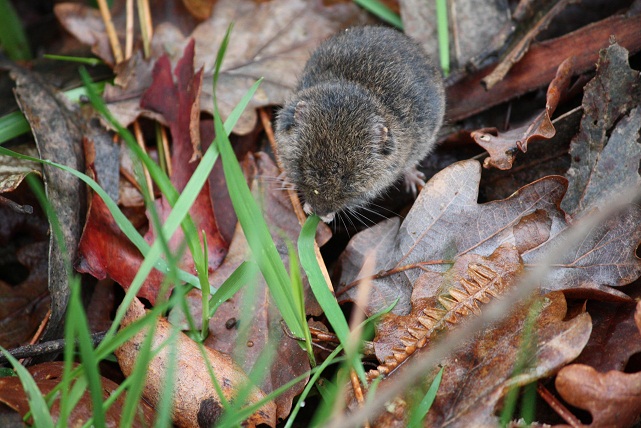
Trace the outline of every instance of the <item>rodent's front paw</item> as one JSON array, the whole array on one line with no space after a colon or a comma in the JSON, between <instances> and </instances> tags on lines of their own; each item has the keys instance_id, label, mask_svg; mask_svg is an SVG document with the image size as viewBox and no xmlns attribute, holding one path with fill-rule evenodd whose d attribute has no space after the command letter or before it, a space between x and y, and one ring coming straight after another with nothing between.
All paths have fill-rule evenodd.
<instances>
[{"instance_id":1,"label":"rodent's front paw","mask_svg":"<svg viewBox=\"0 0 641 428\"><path fill-rule=\"evenodd\" d=\"M417 195L419 190L425 186L425 175L414 167L409 170L405 171L404 176L405 188L407 192L411 192L415 198Z\"/></svg>"}]
</instances>

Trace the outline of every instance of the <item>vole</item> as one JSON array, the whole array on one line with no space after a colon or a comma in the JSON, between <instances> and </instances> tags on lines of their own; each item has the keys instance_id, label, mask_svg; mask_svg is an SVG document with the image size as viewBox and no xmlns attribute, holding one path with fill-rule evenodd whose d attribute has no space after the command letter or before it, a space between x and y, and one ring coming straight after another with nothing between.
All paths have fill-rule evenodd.
<instances>
[{"instance_id":1,"label":"vole","mask_svg":"<svg viewBox=\"0 0 641 428\"><path fill-rule=\"evenodd\" d=\"M439 71L417 43L398 31L384 27L367 26L350 28L326 40L315 50L306 64L296 90L276 117L276 143L286 178L304 198L304 209L307 214L315 213L329 223L340 210L348 211L364 206L391 186L403 175L408 186L416 192L416 185L424 185L424 177L415 167L432 149L444 116L445 102L443 82Z\"/></svg>"}]
</instances>

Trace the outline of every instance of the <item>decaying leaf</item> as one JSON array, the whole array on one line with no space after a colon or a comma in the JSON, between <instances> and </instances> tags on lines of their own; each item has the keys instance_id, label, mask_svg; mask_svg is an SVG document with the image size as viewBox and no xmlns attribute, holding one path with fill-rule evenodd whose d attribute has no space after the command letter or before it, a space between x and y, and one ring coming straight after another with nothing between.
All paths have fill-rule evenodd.
<instances>
[{"instance_id":1,"label":"decaying leaf","mask_svg":"<svg viewBox=\"0 0 641 428\"><path fill-rule=\"evenodd\" d=\"M522 188L508 199L484 204L477 203L481 167L477 161L463 161L450 166L433 177L426 185L397 232L384 231L395 234L393 246L370 252L371 243L377 242L383 228L390 228L390 222L375 226L356 235L341 257L343 264L341 284L336 293L342 293L341 287L360 278L362 274L357 270L345 269L349 266L363 266L363 257L370 256L377 258L374 271L392 271L396 273L374 280L370 300L364 311L371 314L400 299L393 312L397 314L407 314L410 309L410 298L414 283L425 270L442 271L457 258L467 254L490 255L503 243L516 244L517 236L528 231L521 222L526 216L531 223L537 221L543 230L549 230L551 235L564 225L563 215L558 206L565 190L565 180L560 177L546 177ZM341 297L344 301L352 296L355 289L347 289ZM540 245L539 238L526 238L535 246ZM539 216L527 217L539 211Z\"/></svg>"},{"instance_id":2,"label":"decaying leaf","mask_svg":"<svg viewBox=\"0 0 641 428\"><path fill-rule=\"evenodd\" d=\"M7 61L3 61L1 67L10 70L10 76L16 83L15 93L17 101L32 129L40 157L80 170L84 170L84 154L82 150L82 137L93 125L86 122L79 113L77 106L73 106L64 95L49 85L38 75L17 66ZM66 308L69 297L67 262L67 255L73 255L77 250L85 214L86 201L84 185L72 175L52 166L43 166L43 172L45 189L47 197L58 218L64 242L60 244L51 233L48 266L49 291L51 298L51 314L46 328L41 338L43 341L61 338L63 330Z\"/></svg>"},{"instance_id":3,"label":"decaying leaf","mask_svg":"<svg viewBox=\"0 0 641 428\"><path fill-rule=\"evenodd\" d=\"M583 101L584 115L581 122L580 131L572 141L570 151L572 163L567 175L569 182L568 190L561 207L571 215L578 216L604 203L609 196L623 190L639 187L641 179L638 174L641 147L638 143L638 134L641 123L641 108L635 108L641 99L641 77L638 71L631 69L628 62L628 51L615 43L600 53L596 76L586 85Z\"/></svg>"},{"instance_id":4,"label":"decaying leaf","mask_svg":"<svg viewBox=\"0 0 641 428\"><path fill-rule=\"evenodd\" d=\"M174 72L177 82L173 80L169 62L166 56L157 61L154 71L154 82L143 96L142 103L151 109L161 112L169 119L173 142L171 159L174 173L171 177L172 183L179 192L184 189L198 164L193 158L195 153L200 151L200 124L198 112L198 94L200 90L202 71L194 75L193 62L193 42L187 46L183 57L178 63ZM90 273L100 279L109 276L127 289L137 269L132 270L132 266L139 266L143 259L137 251L118 229L100 198L93 202L80 245L80 259L77 265L78 271ZM227 244L223 239L218 230L210 196L209 183L205 182L191 208L190 213L198 231L205 233L207 240L208 267L211 272L220 265L227 250ZM138 294L155 303L162 279L158 271L153 271ZM171 205L164 195L156 202L157 213L162 221L166 220L171 211ZM193 273L197 272L191 252L187 251L183 254L180 264L180 268ZM169 247L175 251L184 246L184 235L181 228L169 240ZM144 238L151 244L157 238L154 229L150 228ZM168 98L176 102L167 103ZM110 246L105 246L103 242L109 242ZM109 227L103 227L104 221Z\"/></svg>"},{"instance_id":5,"label":"decaying leaf","mask_svg":"<svg viewBox=\"0 0 641 428\"><path fill-rule=\"evenodd\" d=\"M91 201L88 216L78 250L79 255L74 268L79 272L89 274L99 279L111 278L125 289L128 289L143 261L143 257L137 249L120 229L103 200L98 195L94 195ZM139 296L154 302L165 275L157 270L153 269L138 293Z\"/></svg>"},{"instance_id":6,"label":"decaying leaf","mask_svg":"<svg viewBox=\"0 0 641 428\"><path fill-rule=\"evenodd\" d=\"M532 311L532 306L525 304L513 309L508 317L497 325L482 332L443 361L444 373L435 401L424 422L424 426L468 427L473 426L498 426L498 419L495 415L501 399L511 387L522 386L554 373L578 355L589 338L591 327L591 318L586 312L568 320L564 320L567 310L565 299L562 293L554 292L540 298L540 312ZM525 325L530 314L535 315L531 338L524 339ZM427 348L422 348L413 355L419 360ZM384 390L388 377L380 383L377 390ZM521 357L523 364L520 370L515 369ZM396 409L396 414L407 415L404 411ZM426 378L423 383L429 384L430 379ZM407 402L407 397L400 402Z\"/></svg>"},{"instance_id":7,"label":"decaying leaf","mask_svg":"<svg viewBox=\"0 0 641 428\"><path fill-rule=\"evenodd\" d=\"M82 43L92 47L92 52L106 63L113 66L115 61L103 20L99 10L91 5L74 2L55 4L53 9L56 17L64 28ZM183 34L192 31L198 21L188 13L181 0L148 0L152 23L170 22L181 30ZM118 39L123 47L126 36L126 0L115 0L109 3L112 19ZM136 28L133 35L136 43L140 43L140 31Z\"/></svg>"},{"instance_id":8,"label":"decaying leaf","mask_svg":"<svg viewBox=\"0 0 641 428\"><path fill-rule=\"evenodd\" d=\"M562 96L568 89L573 70L574 56L565 60L559 67L555 77L548 87L545 109L524 125L499 134L496 128L485 128L472 132L471 135L475 142L488 151L490 157L485 159L483 166L487 168L493 167L504 170L511 168L518 149L525 153L529 142L545 139L550 139L555 136L556 131L552 123L551 118Z\"/></svg>"},{"instance_id":9,"label":"decaying leaf","mask_svg":"<svg viewBox=\"0 0 641 428\"><path fill-rule=\"evenodd\" d=\"M226 400L233 400L239 390L251 383L244 371L227 355L205 347L205 353L209 363L204 361L201 351L196 343L167 322L163 317L157 321L151 348L157 352L154 358L149 362L143 395L150 403L156 405L160 402L167 376L173 376L175 384L172 390L172 415L175 424L185 427L213 426L223 413L224 407L209 376L208 363L213 368L213 372L221 388ZM115 351L120 366L124 374L128 376L132 373L139 351L142 346L149 329L143 329ZM264 423L274 428L276 421L276 406L271 400L244 422L245 426L254 427ZM136 299L130 306L121 326L123 328L144 316L145 312L143 305ZM248 406L263 399L265 394L256 387L252 387L245 399ZM171 358L175 359L175 369L171 374L167 369L171 364ZM235 405L243 405L237 401Z\"/></svg>"},{"instance_id":10,"label":"decaying leaf","mask_svg":"<svg viewBox=\"0 0 641 428\"><path fill-rule=\"evenodd\" d=\"M9 156L0 155L0 194L15 190L28 174L33 173L41 175L41 168L39 163L27 160L19 159ZM12 150L33 157L38 157L37 149L33 146L29 145L12 147Z\"/></svg>"},{"instance_id":11,"label":"decaying leaf","mask_svg":"<svg viewBox=\"0 0 641 428\"><path fill-rule=\"evenodd\" d=\"M464 68L469 60L487 50L498 32L509 22L509 18L507 2L503 0L496 1L490 0L477 1L469 0L457 0L449 4L448 8L452 12L448 19L450 23L450 33L455 48L450 51L451 61L457 68ZM403 28L406 34L418 41L430 56L438 59L438 41L436 13L436 2L417 0L400 0L400 10L403 23Z\"/></svg>"},{"instance_id":12,"label":"decaying leaf","mask_svg":"<svg viewBox=\"0 0 641 428\"><path fill-rule=\"evenodd\" d=\"M531 43L536 36L548 26L552 19L567 7L573 1L569 0L557 1L540 2L534 6L540 8L529 22L523 22L519 23L515 36L511 45L493 71L482 79L483 85L489 90L506 75L513 65L520 60L529 48Z\"/></svg>"},{"instance_id":13,"label":"decaying leaf","mask_svg":"<svg viewBox=\"0 0 641 428\"><path fill-rule=\"evenodd\" d=\"M470 321L482 310L482 306L497 298L517 284L519 275L523 267L517 249L508 244L503 244L488 258L472 254L459 257L451 268L444 273L428 272L421 275L415 283L412 295L412 311L407 315L390 314L383 316L376 329L374 344L377 360L385 362L374 372L370 372L370 376L387 375L394 370L415 352L442 337L451 329Z\"/></svg>"},{"instance_id":14,"label":"decaying leaf","mask_svg":"<svg viewBox=\"0 0 641 428\"><path fill-rule=\"evenodd\" d=\"M561 245L570 227L559 207L565 190L566 181L558 176L545 177L518 190L508 199L481 204L476 203L480 176L480 165L474 161L464 161L450 166L433 177L426 185L406 218L396 231L392 222L375 226L356 235L341 257L343 264L341 284L337 291L343 301L351 299L355 292L355 286L363 274L353 267L363 266L364 257L374 257L378 273L374 278L366 313L371 314L400 299L393 311L397 314L407 314L410 310L410 296L417 280L424 271L442 272L446 266L465 254L489 255L504 243L511 243L520 251L526 266L535 266L551 248ZM597 295L622 300L630 298L610 287L628 284L641 276L641 260L634 254L641 240L641 208L632 204L603 223L590 229L584 239L565 252L563 258L552 265L548 275L541 283L542 291L569 290L576 295ZM376 249L373 245L381 234L396 234L392 248Z\"/></svg>"},{"instance_id":15,"label":"decaying leaf","mask_svg":"<svg viewBox=\"0 0 641 428\"><path fill-rule=\"evenodd\" d=\"M202 156L201 151L199 109L198 98L202 83L202 69L195 73L193 64L194 52L194 45L193 41L186 46L183 57L179 60L173 73L176 82L172 77L168 56L161 57L156 63L154 70L154 80L141 99L141 106L148 109L162 114L169 122L173 144L171 157L173 174L171 180L177 191L182 192L198 165L197 160ZM209 272L215 270L221 263L226 253L228 245L220 235L213 210L209 182L205 181L189 211L198 232L206 235ZM172 206L163 194L156 202L157 213L163 223L170 214ZM184 246L184 232L179 228L169 241L170 248L175 251ZM181 268L191 272L195 272L194 260L188 248L182 255ZM144 238L151 243L156 239L156 232L151 227Z\"/></svg>"},{"instance_id":16,"label":"decaying leaf","mask_svg":"<svg viewBox=\"0 0 641 428\"><path fill-rule=\"evenodd\" d=\"M636 354L641 353L641 342L639 335L639 329L634 320L635 310L637 306L634 302L627 302L617 303L588 301L587 310L593 320L593 330L589 341L581 354L575 362L590 366L602 373L612 370L624 371L631 358Z\"/></svg>"},{"instance_id":17,"label":"decaying leaf","mask_svg":"<svg viewBox=\"0 0 641 428\"><path fill-rule=\"evenodd\" d=\"M555 262L541 285L545 290L567 290L576 296L581 291L587 292L583 297L594 296L590 291L598 295L608 294L621 300L630 299L626 295L611 288L628 284L637 279L641 274L641 259L635 254L641 240L641 208L636 205L630 205L609 218L605 222L590 229L583 240L568 248L560 259ZM548 250L562 244L570 229L566 228L554 234L545 243L522 254L523 260L527 263L536 264Z\"/></svg>"},{"instance_id":18,"label":"decaying leaf","mask_svg":"<svg viewBox=\"0 0 641 428\"><path fill-rule=\"evenodd\" d=\"M557 376L555 383L556 389L565 401L576 407L589 411L592 417L592 422L585 426L596 427L608 427L619 428L630 427L639 421L641 405L641 373L625 373L618 371L610 371L602 374L589 366L578 364L573 364L562 369Z\"/></svg>"},{"instance_id":19,"label":"decaying leaf","mask_svg":"<svg viewBox=\"0 0 641 428\"><path fill-rule=\"evenodd\" d=\"M0 401L24 417L30 410L28 398L18 377L0 377ZM58 394L50 409L54 423L59 422L66 426L82 426L94 416L92 408L93 406L90 392L87 390L80 398L68 417L66 421L59 421L60 411L60 395ZM44 363L29 367L28 370L42 393L47 394L63 380L64 361L53 362ZM109 427L116 427L120 423L123 408L125 407L126 393L122 393L105 412L105 424ZM134 420L133 427L143 427L150 426L153 419L153 409L143 400L139 402L137 416ZM109 379L102 377L100 381L103 389L103 399L107 400L120 386Z\"/></svg>"},{"instance_id":20,"label":"decaying leaf","mask_svg":"<svg viewBox=\"0 0 641 428\"><path fill-rule=\"evenodd\" d=\"M204 67L203 87L200 99L200 109L213 114L212 79L216 54L229 23L234 21L234 28L221 70L217 91L218 106L222 117L226 118L252 84L260 78L264 79L258 91L241 117L234 130L237 134L246 134L254 128L257 117L255 107L282 103L293 88L310 53L318 43L340 29L363 22L366 15L352 3L340 3L325 7L321 1L287 0L276 0L268 2L255 2L251 0L219 0L215 6L211 18L197 26L187 39L174 25L160 24L155 30L152 46L152 60L145 60L138 54L117 70L116 86L107 88L104 95L110 109L121 123L129 124L141 113L159 117L139 108L139 98L142 91L150 85L152 64L165 53L175 62L182 53L186 44L193 38L196 44L195 68ZM163 123L168 124L168 120L162 119Z\"/></svg>"}]
</instances>

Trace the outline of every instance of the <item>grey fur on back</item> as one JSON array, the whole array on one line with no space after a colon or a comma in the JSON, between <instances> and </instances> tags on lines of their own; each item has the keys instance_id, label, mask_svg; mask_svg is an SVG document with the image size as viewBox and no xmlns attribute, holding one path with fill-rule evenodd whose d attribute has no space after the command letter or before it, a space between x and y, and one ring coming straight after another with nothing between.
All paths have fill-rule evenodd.
<instances>
[{"instance_id":1,"label":"grey fur on back","mask_svg":"<svg viewBox=\"0 0 641 428\"><path fill-rule=\"evenodd\" d=\"M365 204L384 191L402 175L414 169L417 163L427 155L434 145L437 132L441 125L445 106L443 85L440 73L425 54L420 46L403 34L385 27L355 27L336 35L325 42L313 53L306 65L296 92L282 109L277 119L276 130L277 141L286 176L293 182L314 211L322 215Z\"/></svg>"}]
</instances>

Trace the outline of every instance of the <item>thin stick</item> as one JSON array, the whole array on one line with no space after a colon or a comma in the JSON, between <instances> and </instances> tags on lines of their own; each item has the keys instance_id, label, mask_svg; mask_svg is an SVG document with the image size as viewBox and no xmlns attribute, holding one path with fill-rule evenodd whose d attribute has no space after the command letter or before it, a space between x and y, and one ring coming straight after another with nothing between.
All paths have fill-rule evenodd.
<instances>
[{"instance_id":1,"label":"thin stick","mask_svg":"<svg viewBox=\"0 0 641 428\"><path fill-rule=\"evenodd\" d=\"M125 50L125 59L129 59L133 53L134 37L134 13L133 0L126 0L126 27Z\"/></svg>"},{"instance_id":2,"label":"thin stick","mask_svg":"<svg viewBox=\"0 0 641 428\"><path fill-rule=\"evenodd\" d=\"M123 61L123 55L119 40L113 23L111 14L107 5L106 0L98 0L98 4L112 50L114 57L115 63L117 64Z\"/></svg>"},{"instance_id":3,"label":"thin stick","mask_svg":"<svg viewBox=\"0 0 641 428\"><path fill-rule=\"evenodd\" d=\"M144 139L141 128L138 121L135 121L133 124L135 138L141 148L143 152L147 153L146 147L144 141ZM150 200L154 200L153 184L148 169L143 165L141 165L143 170L149 191L149 196Z\"/></svg>"},{"instance_id":4,"label":"thin stick","mask_svg":"<svg viewBox=\"0 0 641 428\"><path fill-rule=\"evenodd\" d=\"M582 427L583 425L580 420L579 420L553 395L540 383L537 383L537 391L539 394L555 412L565 420L571 427L575 428Z\"/></svg>"}]
</instances>

